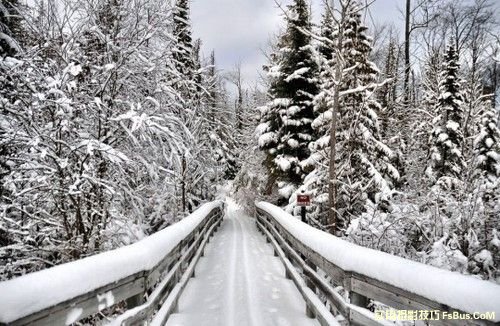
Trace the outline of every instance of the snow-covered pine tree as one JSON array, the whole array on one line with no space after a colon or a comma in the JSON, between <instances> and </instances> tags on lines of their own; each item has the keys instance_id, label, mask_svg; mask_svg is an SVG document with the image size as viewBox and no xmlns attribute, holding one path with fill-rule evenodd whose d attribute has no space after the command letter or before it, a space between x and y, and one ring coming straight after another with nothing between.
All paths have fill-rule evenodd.
<instances>
[{"instance_id":1,"label":"snow-covered pine tree","mask_svg":"<svg viewBox=\"0 0 500 326\"><path fill-rule=\"evenodd\" d=\"M485 107L485 111L483 114L479 133L475 140L474 144L476 159L476 168L479 174L487 180L494 183L500 176L500 130L498 126L498 118L496 110L490 107Z\"/></svg>"},{"instance_id":2,"label":"snow-covered pine tree","mask_svg":"<svg viewBox=\"0 0 500 326\"><path fill-rule=\"evenodd\" d=\"M200 42L196 42L193 52L197 68L195 87L199 90L191 95L191 103L195 105L196 109L190 117L189 128L194 137L194 141L189 148L189 152L183 159L184 164L179 177L182 195L183 211L190 212L202 202L208 200L212 200L217 192L217 188L227 181L233 179L237 170L236 147L233 118L234 114L227 100L227 95L223 85L222 79L216 66L215 55L213 51L208 60L202 60L199 46Z\"/></svg>"},{"instance_id":3,"label":"snow-covered pine tree","mask_svg":"<svg viewBox=\"0 0 500 326\"><path fill-rule=\"evenodd\" d=\"M222 80L215 61L215 54L213 50L204 69L202 88L204 92L202 108L197 115L201 120L201 125L200 144L203 143L205 156L201 155L199 160L201 165L205 165L204 172L210 171L208 178L206 180L207 185L211 190L212 195L216 192L215 187L221 185L224 181L233 179L237 169L236 158L236 136L233 131L234 123L232 119L234 115L227 100L227 95L223 85Z\"/></svg>"},{"instance_id":4,"label":"snow-covered pine tree","mask_svg":"<svg viewBox=\"0 0 500 326\"><path fill-rule=\"evenodd\" d=\"M189 76L194 73L195 67L193 49L193 44L190 20L190 15L189 0L177 0L173 11L174 35L176 39L176 45L172 51L176 66L178 71L185 76Z\"/></svg>"},{"instance_id":5,"label":"snow-covered pine tree","mask_svg":"<svg viewBox=\"0 0 500 326\"><path fill-rule=\"evenodd\" d=\"M195 92L192 94L193 100L195 107L200 107L206 103L207 96L206 91L203 86L204 80L203 70L202 64L203 66L202 59L202 40L200 39L194 40L192 53L193 57L194 68L192 73Z\"/></svg>"},{"instance_id":6,"label":"snow-covered pine tree","mask_svg":"<svg viewBox=\"0 0 500 326\"><path fill-rule=\"evenodd\" d=\"M334 23L331 11L332 9L327 6L325 9L320 27L320 41L316 50L317 52L317 60L319 64L319 82L320 86L318 94L314 99L314 109L317 116L325 112L332 103L327 103L327 90L332 88L331 82L334 78L333 71L329 65L334 58L334 49L336 46L336 36L338 32L334 27ZM323 134L321 130L319 134Z\"/></svg>"},{"instance_id":7,"label":"snow-covered pine tree","mask_svg":"<svg viewBox=\"0 0 500 326\"><path fill-rule=\"evenodd\" d=\"M369 202L381 204L382 208L387 208L395 181L399 179L399 173L390 162L395 155L381 140L377 113L382 108L373 95L378 69L369 59L371 39L366 35L367 28L361 23L360 5L355 1L347 1L343 9L341 22L344 26L336 26L333 36L343 40L338 56L329 59L327 68L331 71L330 76L334 76L339 57L343 65L341 80L324 79L320 96L329 104L334 102L333 98L338 87L340 98L336 136L336 188L337 197L335 203L336 219L335 230L344 232L352 219L357 217L366 210ZM332 118L332 105L327 111L321 112L311 125L323 136L311 144L313 153L303 164L312 165L316 168L306 179L306 186L315 193L321 216L329 209L324 184L329 180L327 168L330 164L330 129Z\"/></svg>"},{"instance_id":8,"label":"snow-covered pine tree","mask_svg":"<svg viewBox=\"0 0 500 326\"><path fill-rule=\"evenodd\" d=\"M320 59L323 59L327 61L333 59L334 51L333 47L334 37L335 31L333 18L332 13L333 8L326 6L323 13L320 28L320 32L321 40L318 46L318 51L321 55Z\"/></svg>"},{"instance_id":9,"label":"snow-covered pine tree","mask_svg":"<svg viewBox=\"0 0 500 326\"><path fill-rule=\"evenodd\" d=\"M257 85L246 91L246 95L243 102L244 109L242 119L242 133L239 143L239 153L238 162L241 166L238 171L233 183L233 192L234 197L247 211L252 212L255 210L255 201L261 199L263 194L266 193L266 183L269 183L267 168L262 164L265 159L265 152L258 150L258 146L255 142L256 129L259 124L260 120L259 108L266 104L268 100L265 90L263 90Z\"/></svg>"},{"instance_id":10,"label":"snow-covered pine tree","mask_svg":"<svg viewBox=\"0 0 500 326\"><path fill-rule=\"evenodd\" d=\"M476 70L468 71L466 74L464 85L464 98L464 112L462 129L465 140L463 157L468 162L473 155L474 143L474 135L476 135L480 132L481 124L483 119L482 115L486 113L492 106L491 103L493 96L492 94L485 94L485 84L481 77L484 76L484 69L480 69L476 66Z\"/></svg>"},{"instance_id":11,"label":"snow-covered pine tree","mask_svg":"<svg viewBox=\"0 0 500 326\"><path fill-rule=\"evenodd\" d=\"M186 213L192 211L201 201L206 199L208 191L207 187L213 186L208 182L210 176L203 177L207 170L212 171L211 167L204 166L207 161L203 158L209 158L211 151L208 145L209 127L206 122L207 113L207 96L206 91L203 87L204 82L203 77L201 57L201 41L193 42L191 29L189 0L176 0L172 15L173 33L174 42L169 50L172 57L171 67L172 73L169 79L172 87L179 96L175 111L194 137L193 142L185 153L181 154L182 158L180 166L180 170L176 171L177 175L177 182L181 185L179 190L181 201L182 211Z\"/></svg>"},{"instance_id":12,"label":"snow-covered pine tree","mask_svg":"<svg viewBox=\"0 0 500 326\"><path fill-rule=\"evenodd\" d=\"M334 86L335 80L335 55L334 50L337 46L338 26L335 25L332 15L332 8L325 6L320 27L320 41L316 49L317 59L319 66L319 91L314 100L315 119L311 125L319 137L308 145L312 154L306 159L302 161L301 164L305 170L315 169L305 177L304 186L308 191L314 200L315 205L310 210L309 215L313 220L315 226L323 226L328 224L328 216L326 208L328 204L328 192L329 188L328 173L329 166L328 162L330 153L329 148Z\"/></svg>"},{"instance_id":13,"label":"snow-covered pine tree","mask_svg":"<svg viewBox=\"0 0 500 326\"><path fill-rule=\"evenodd\" d=\"M434 129L433 121L435 118L439 95L439 88L441 77L441 73L443 62L443 57L442 52L437 49L431 49L427 55L425 61L422 82L422 97L419 104L406 110L412 113L409 122L409 134L405 137L408 141L407 145L406 160L407 164L406 166L408 177L406 181L408 189L417 193L426 194L428 189L428 185L421 182L422 178L425 178L425 173L428 163L427 157L429 153L429 130Z\"/></svg>"},{"instance_id":14,"label":"snow-covered pine tree","mask_svg":"<svg viewBox=\"0 0 500 326\"><path fill-rule=\"evenodd\" d=\"M199 84L196 83L200 77L197 73L195 60L199 53L195 53L191 29L189 0L176 0L173 10L173 34L175 41L171 51L174 69L179 73L172 77L173 87L182 94L182 106L178 111L184 116L186 112L193 113L196 100L199 99ZM189 120L185 116L184 119Z\"/></svg>"},{"instance_id":15,"label":"snow-covered pine tree","mask_svg":"<svg viewBox=\"0 0 500 326\"><path fill-rule=\"evenodd\" d=\"M239 161L243 162L247 160L248 156L248 150L254 150L255 145L255 133L260 120L260 113L259 108L267 103L266 91L262 90L257 83L252 87L244 90L243 104L242 105L243 108L240 119L242 128L239 143L239 154L240 158Z\"/></svg>"},{"instance_id":16,"label":"snow-covered pine tree","mask_svg":"<svg viewBox=\"0 0 500 326\"><path fill-rule=\"evenodd\" d=\"M451 190L456 188L462 181L462 172L466 164L463 157L462 150L464 139L462 131L463 117L463 96L461 86L459 79L459 68L458 53L453 45L449 45L444 56L444 64L441 76L441 81L439 85L439 97L436 106L436 117L433 122L435 126L431 133L430 140L430 151L429 162L426 172L427 176L431 179L432 184L437 185L443 190Z\"/></svg>"},{"instance_id":17,"label":"snow-covered pine tree","mask_svg":"<svg viewBox=\"0 0 500 326\"><path fill-rule=\"evenodd\" d=\"M220 86L220 81L218 77L216 62L215 52L213 49L210 54L208 66L206 69L207 78L206 76L206 84L208 100L208 109L209 111L208 116L211 121L215 121L215 113L213 110L218 102L220 95L218 91Z\"/></svg>"},{"instance_id":18,"label":"snow-covered pine tree","mask_svg":"<svg viewBox=\"0 0 500 326\"><path fill-rule=\"evenodd\" d=\"M475 170L476 184L477 184L482 206L480 219L475 225L474 234L477 238L477 242L471 242L471 249L474 249L473 256L469 265L469 272L476 274L482 273L485 277L494 279L499 276L498 268L500 265L500 243L498 242L499 234L498 234L500 222L500 192L497 190L500 189L500 129L498 126L498 119L496 110L488 105L484 107L479 133L474 141ZM497 273L495 277L493 269L496 266Z\"/></svg>"},{"instance_id":19,"label":"snow-covered pine tree","mask_svg":"<svg viewBox=\"0 0 500 326\"><path fill-rule=\"evenodd\" d=\"M317 71L317 65L314 58L311 43L311 38L306 32L311 30L310 15L308 5L305 0L296 0L288 8L287 19L287 27L278 44L279 49L273 56L273 61L268 73L271 80L271 85L269 91L270 102L262 110L262 122L258 129L260 148L267 152L266 164L271 175L270 186L274 184L275 180L279 181L280 193L284 201L288 201L293 190L302 183L306 173L301 167L299 163L310 155L308 145L315 137L311 124L314 118L313 99L318 92Z\"/></svg>"},{"instance_id":20,"label":"snow-covered pine tree","mask_svg":"<svg viewBox=\"0 0 500 326\"><path fill-rule=\"evenodd\" d=\"M381 119L383 127L382 130L384 132L389 131L388 128L391 123L389 122L392 118L394 121L397 112L396 101L397 96L396 91L398 79L399 57L397 41L392 34L386 49L386 59L384 63L383 76L384 79L389 79L389 81L384 84L377 93L380 102L383 109L383 113Z\"/></svg>"},{"instance_id":21,"label":"snow-covered pine tree","mask_svg":"<svg viewBox=\"0 0 500 326\"><path fill-rule=\"evenodd\" d=\"M444 59L442 53L437 49L433 49L428 55L424 67L425 67L423 79L423 86L424 90L422 98L422 107L420 108L418 121L422 121L426 122L424 127L427 131L432 125L433 116L435 116L436 110L439 100L443 61Z\"/></svg>"},{"instance_id":22,"label":"snow-covered pine tree","mask_svg":"<svg viewBox=\"0 0 500 326\"><path fill-rule=\"evenodd\" d=\"M207 120L209 121L212 131L211 138L213 142L213 156L217 161L219 165L219 170L217 173L219 180L232 180L238 170L237 155L237 140L238 134L234 134L234 127L236 122L231 120L235 113L231 111L228 101L228 96L223 84L222 78L217 68L214 51L212 51L209 60L206 78L205 89L207 93L208 101L207 99L208 111Z\"/></svg>"},{"instance_id":23,"label":"snow-covered pine tree","mask_svg":"<svg viewBox=\"0 0 500 326\"><path fill-rule=\"evenodd\" d=\"M0 0L0 60L5 60L4 57L10 56L14 56L20 52L21 48L18 39L22 33L21 21L18 17L20 16L17 0L5 1L7 0ZM0 121L0 197L1 199L4 191L3 182L3 177L9 173L10 169L6 158L14 153L14 145L8 141L8 137L4 137L8 132L9 124L5 121ZM0 74L0 99L6 101L0 105L2 112L10 101L12 103L18 100L16 94L16 85L18 81L14 79L8 74Z\"/></svg>"}]
</instances>

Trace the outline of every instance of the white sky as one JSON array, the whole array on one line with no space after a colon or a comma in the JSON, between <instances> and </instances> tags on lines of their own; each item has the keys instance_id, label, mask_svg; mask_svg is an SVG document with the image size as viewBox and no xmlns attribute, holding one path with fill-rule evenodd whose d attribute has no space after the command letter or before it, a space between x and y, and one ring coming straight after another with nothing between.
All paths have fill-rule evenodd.
<instances>
[{"instance_id":1,"label":"white sky","mask_svg":"<svg viewBox=\"0 0 500 326\"><path fill-rule=\"evenodd\" d=\"M194 37L203 39L203 51L207 56L213 48L215 50L217 63L220 69L231 70L238 61L242 62L243 75L247 85L253 85L258 78L262 65L267 62L260 49L265 48L271 35L277 32L283 22L280 9L276 5L274 0L192 0L191 11ZM394 23L397 27L403 29L403 19L398 9L404 6L405 0L376 0L370 8L374 20L381 23L386 22ZM323 0L313 0L313 17L321 16ZM286 4L287 0L279 0Z\"/></svg>"}]
</instances>

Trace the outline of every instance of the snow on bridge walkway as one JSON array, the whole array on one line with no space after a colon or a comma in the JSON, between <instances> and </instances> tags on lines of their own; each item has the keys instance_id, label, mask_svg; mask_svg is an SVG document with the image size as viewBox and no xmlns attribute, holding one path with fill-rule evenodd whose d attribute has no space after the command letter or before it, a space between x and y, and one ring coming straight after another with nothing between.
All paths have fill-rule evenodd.
<instances>
[{"instance_id":1,"label":"snow on bridge walkway","mask_svg":"<svg viewBox=\"0 0 500 326\"><path fill-rule=\"evenodd\" d=\"M297 326L320 325L315 319L308 318L305 313L305 303L292 282L285 278L285 270L279 259L273 256L273 249L258 232L254 220L245 214L234 201L228 198L225 217L220 229L206 249L205 256L200 260L196 269L196 277L191 279L179 301L178 313L171 315L166 326Z\"/></svg>"}]
</instances>

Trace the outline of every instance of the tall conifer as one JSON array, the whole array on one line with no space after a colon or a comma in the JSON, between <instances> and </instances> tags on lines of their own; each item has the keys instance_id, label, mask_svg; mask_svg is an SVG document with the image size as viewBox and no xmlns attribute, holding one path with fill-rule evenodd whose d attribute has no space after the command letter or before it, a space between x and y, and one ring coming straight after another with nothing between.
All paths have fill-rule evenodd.
<instances>
[{"instance_id":1,"label":"tall conifer","mask_svg":"<svg viewBox=\"0 0 500 326\"><path fill-rule=\"evenodd\" d=\"M295 0L293 4L288 7L288 19L286 32L282 35L278 45L279 49L273 56L274 60L268 72L271 82L269 93L271 100L262 110L262 122L258 129L260 135L259 142L260 148L268 153L267 161L269 170L273 176L283 183L281 188L289 190L301 184L306 173L301 167L299 163L310 155L308 144L316 138L310 123L314 120L313 100L318 91L317 73L318 68L314 58L310 37L306 32L311 30L310 15L307 2L303 0ZM290 190L281 193L286 200L290 194Z\"/></svg>"},{"instance_id":2,"label":"tall conifer","mask_svg":"<svg viewBox=\"0 0 500 326\"><path fill-rule=\"evenodd\" d=\"M447 49L444 60L444 66L441 75L441 81L439 87L439 96L436 107L436 117L434 121L435 126L431 134L430 141L431 145L429 163L426 173L432 180L433 184L438 184L444 189L454 189L457 184L462 178L462 172L465 166L462 150L464 139L462 131L463 115L463 97L459 80L459 69L458 54L454 46L450 45Z\"/></svg>"},{"instance_id":3,"label":"tall conifer","mask_svg":"<svg viewBox=\"0 0 500 326\"><path fill-rule=\"evenodd\" d=\"M191 27L189 14L190 16L189 0L177 0L173 13L174 32L174 36L176 40L176 43L173 50L173 56L177 70L184 76L194 78L193 74L195 69L195 65L193 51L193 44Z\"/></svg>"},{"instance_id":4,"label":"tall conifer","mask_svg":"<svg viewBox=\"0 0 500 326\"><path fill-rule=\"evenodd\" d=\"M316 168L307 178L307 185L315 194L319 208L318 215L325 212L328 195L326 191L329 177L326 167L333 163L330 159L330 132L333 113L332 109L335 93L339 91L340 103L337 114L336 135L335 175L336 198L334 207L327 207L336 211L335 225L336 231L345 231L351 218L355 218L366 210L367 201L382 204L386 209L395 181L400 178L397 170L391 163L395 153L381 141L378 117L381 107L373 94L376 87L377 76L379 72L375 64L369 60L371 49L371 39L366 35L367 28L362 24L359 4L353 0L344 9L342 22L343 26L336 26L332 36L341 38L342 42L338 57L334 55L323 70L331 72L323 80L322 91L318 97L328 104L328 110L324 111L320 101L316 101L319 115L311 125L323 136L311 144L312 155L302 163ZM341 58L342 75L339 80L335 72Z\"/></svg>"}]
</instances>

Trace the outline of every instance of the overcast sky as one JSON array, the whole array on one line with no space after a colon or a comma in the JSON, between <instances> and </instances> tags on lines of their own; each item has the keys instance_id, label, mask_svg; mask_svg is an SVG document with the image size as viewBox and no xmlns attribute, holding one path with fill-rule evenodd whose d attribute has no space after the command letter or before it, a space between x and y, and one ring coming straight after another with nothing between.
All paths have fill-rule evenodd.
<instances>
[{"instance_id":1,"label":"overcast sky","mask_svg":"<svg viewBox=\"0 0 500 326\"><path fill-rule=\"evenodd\" d=\"M238 61L242 62L244 78L247 84L253 84L257 79L262 66L266 60L260 49L265 48L270 36L277 32L283 23L281 12L273 0L192 0L191 11L194 37L203 39L203 51L207 56L213 48L215 50L217 63L220 69L231 70ZM398 27L403 28L403 21L398 8L403 8L404 0L376 0L370 7L370 11L374 20L378 22L392 22ZM320 17L323 0L313 0L313 13L315 17ZM280 1L287 3L285 0Z\"/></svg>"}]
</instances>

